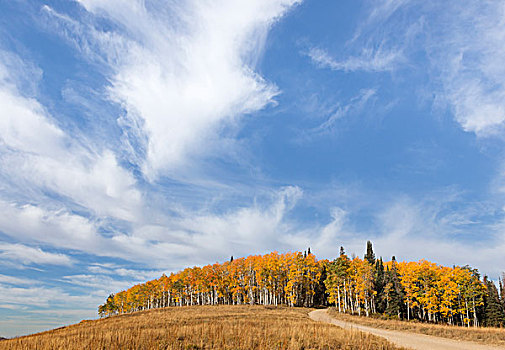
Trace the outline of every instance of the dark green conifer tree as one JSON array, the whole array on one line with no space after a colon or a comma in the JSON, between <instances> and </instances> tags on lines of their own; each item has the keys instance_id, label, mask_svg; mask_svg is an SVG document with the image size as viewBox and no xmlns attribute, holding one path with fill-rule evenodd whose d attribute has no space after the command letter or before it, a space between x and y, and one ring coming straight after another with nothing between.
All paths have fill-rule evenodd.
<instances>
[{"instance_id":1,"label":"dark green conifer tree","mask_svg":"<svg viewBox=\"0 0 505 350\"><path fill-rule=\"evenodd\" d=\"M387 271L386 276L386 283L385 287L386 295L386 308L385 312L388 316L395 317L401 320L405 303L404 300L404 292L400 282L400 277L397 269L395 257L393 255L392 260L392 265L391 269Z\"/></svg>"},{"instance_id":2,"label":"dark green conifer tree","mask_svg":"<svg viewBox=\"0 0 505 350\"><path fill-rule=\"evenodd\" d=\"M327 306L328 304L327 298L328 296L326 292L326 287L325 282L328 276L327 270L326 266L323 266L323 269L318 283L315 289L314 300L314 305Z\"/></svg>"},{"instance_id":3,"label":"dark green conifer tree","mask_svg":"<svg viewBox=\"0 0 505 350\"><path fill-rule=\"evenodd\" d=\"M384 295L385 277L385 272L383 263L382 258L376 260L373 284L373 288L376 293L374 297L375 308L377 313L384 313L386 308L386 300Z\"/></svg>"},{"instance_id":4,"label":"dark green conifer tree","mask_svg":"<svg viewBox=\"0 0 505 350\"><path fill-rule=\"evenodd\" d=\"M374 266L375 262L375 255L373 251L372 243L371 241L367 241L367 250L365 256L364 254L364 259L368 261L370 264L370 265Z\"/></svg>"},{"instance_id":5,"label":"dark green conifer tree","mask_svg":"<svg viewBox=\"0 0 505 350\"><path fill-rule=\"evenodd\" d=\"M499 294L495 284L491 281L485 275L484 279L484 283L486 287L486 291L484 297L484 325L490 327L501 327L505 326L505 314L503 305L500 301Z\"/></svg>"}]
</instances>

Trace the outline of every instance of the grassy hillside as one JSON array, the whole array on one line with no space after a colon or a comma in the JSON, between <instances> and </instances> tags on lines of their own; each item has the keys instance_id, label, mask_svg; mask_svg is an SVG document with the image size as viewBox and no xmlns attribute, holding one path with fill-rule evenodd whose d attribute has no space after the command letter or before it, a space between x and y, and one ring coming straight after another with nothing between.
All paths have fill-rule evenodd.
<instances>
[{"instance_id":1,"label":"grassy hillside","mask_svg":"<svg viewBox=\"0 0 505 350\"><path fill-rule=\"evenodd\" d=\"M365 317L340 313L334 308L330 308L329 314L334 317L341 320L360 324L372 327L386 329L406 331L430 335L458 340L473 341L488 344L500 345L505 347L505 328L481 327L464 327L422 323L414 321L414 322Z\"/></svg>"},{"instance_id":2,"label":"grassy hillside","mask_svg":"<svg viewBox=\"0 0 505 350\"><path fill-rule=\"evenodd\" d=\"M110 350L145 349L281 349L356 349L362 350L375 349L399 349L383 339L355 331L344 330L337 327L312 321L306 316L310 309L302 308L251 306L196 306L190 307L156 309L91 321L84 321L75 325L37 334L1 342L2 349L38 349L106 349Z\"/></svg>"}]
</instances>

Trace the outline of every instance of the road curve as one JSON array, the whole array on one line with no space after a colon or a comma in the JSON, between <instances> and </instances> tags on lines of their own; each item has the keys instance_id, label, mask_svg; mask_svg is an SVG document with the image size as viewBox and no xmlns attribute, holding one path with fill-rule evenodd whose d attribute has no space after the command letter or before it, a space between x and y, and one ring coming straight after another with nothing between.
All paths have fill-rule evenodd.
<instances>
[{"instance_id":1,"label":"road curve","mask_svg":"<svg viewBox=\"0 0 505 350\"><path fill-rule=\"evenodd\" d=\"M380 329L343 321L335 319L328 314L326 309L310 311L309 316L312 320L333 324L345 329L353 329L373 334L385 338L396 345L413 349L426 350L426 349L435 350L504 350L505 348L497 346L480 344L466 341L458 341L450 339L409 332Z\"/></svg>"}]
</instances>

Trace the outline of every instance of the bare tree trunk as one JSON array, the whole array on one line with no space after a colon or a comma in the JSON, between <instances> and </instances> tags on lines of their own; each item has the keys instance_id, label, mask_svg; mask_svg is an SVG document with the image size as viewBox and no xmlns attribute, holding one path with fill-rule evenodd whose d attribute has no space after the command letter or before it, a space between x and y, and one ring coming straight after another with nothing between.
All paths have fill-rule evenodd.
<instances>
[{"instance_id":1,"label":"bare tree trunk","mask_svg":"<svg viewBox=\"0 0 505 350\"><path fill-rule=\"evenodd\" d=\"M341 306L341 302L340 298L341 300L340 293L340 286L337 286L337 293L338 303L339 313L343 312L342 311Z\"/></svg>"}]
</instances>

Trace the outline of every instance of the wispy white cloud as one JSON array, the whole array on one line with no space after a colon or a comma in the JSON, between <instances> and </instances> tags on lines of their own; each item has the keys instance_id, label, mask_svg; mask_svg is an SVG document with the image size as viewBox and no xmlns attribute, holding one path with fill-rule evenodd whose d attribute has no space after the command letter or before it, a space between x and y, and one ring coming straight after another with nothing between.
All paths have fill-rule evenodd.
<instances>
[{"instance_id":1,"label":"wispy white cloud","mask_svg":"<svg viewBox=\"0 0 505 350\"><path fill-rule=\"evenodd\" d=\"M2 186L4 191L13 195L18 201L26 190L51 191L64 197L98 215L106 215L130 221L138 212L141 201L140 193L135 187L136 181L130 173L120 166L114 154L109 150L93 150L93 144L84 145L78 140L72 138L63 131L45 109L35 98L22 95L19 89L23 80L29 80L27 76L31 71L26 72L22 66L12 69L0 62L0 72L3 72L0 84L0 142L3 146L0 150L0 173L10 182L9 186ZM33 196L30 201L38 201Z\"/></svg>"},{"instance_id":2,"label":"wispy white cloud","mask_svg":"<svg viewBox=\"0 0 505 350\"><path fill-rule=\"evenodd\" d=\"M121 267L115 264L99 263L94 263L87 267L88 271L93 274L110 275L118 277L127 278L133 278L141 280L145 280L154 278L159 276L165 271L153 270L148 270L130 269Z\"/></svg>"},{"instance_id":3,"label":"wispy white cloud","mask_svg":"<svg viewBox=\"0 0 505 350\"><path fill-rule=\"evenodd\" d=\"M46 7L46 11L66 26L68 37L92 60L111 63L108 74L111 84L108 90L110 99L120 104L127 112L130 138L140 138L140 143L145 143L146 158L141 165L147 178L154 179L159 172L166 174L180 169L193 157L204 153L207 157L215 154L217 149L223 149L219 139L224 126L233 126L241 115L259 110L272 102L278 90L273 84L266 81L254 71L254 64L261 55L268 30L298 0L254 1L229 1L211 2L187 1L169 9L160 2L153 1L148 5L141 1L125 2L120 1L104 2L88 0L81 0L83 7L97 17L106 17L122 29L111 34L98 31L91 24L88 31L81 28L72 20Z\"/></svg>"},{"instance_id":4,"label":"wispy white cloud","mask_svg":"<svg viewBox=\"0 0 505 350\"><path fill-rule=\"evenodd\" d=\"M356 31L352 40L356 40L359 36L363 36L364 32L370 31L377 28L377 26L386 21L392 16L399 10L407 5L415 2L415 0L376 0L370 1L369 12L367 18L358 26Z\"/></svg>"},{"instance_id":5,"label":"wispy white cloud","mask_svg":"<svg viewBox=\"0 0 505 350\"><path fill-rule=\"evenodd\" d=\"M376 89L362 89L359 94L351 99L347 104L343 105L339 105L336 108L327 120L316 128L315 127L314 132L319 133L326 131L329 129L333 128L337 120L342 118L351 113L358 113L362 111L365 106L372 97L376 95Z\"/></svg>"},{"instance_id":6,"label":"wispy white cloud","mask_svg":"<svg viewBox=\"0 0 505 350\"><path fill-rule=\"evenodd\" d=\"M145 224L136 225L131 233L117 232L104 236L98 233L98 222L63 210L45 210L37 206L29 205L19 205L0 201L0 210L6 215L0 216L0 231L19 241L47 245L60 249L69 249L99 256L115 257L148 265L153 268L165 268L169 271L190 265L206 263L210 260L219 260L233 252L237 255L248 255L252 250L264 252L275 249L279 246L292 248L284 240L284 235L290 228L285 222L285 217L297 202L301 195L301 190L293 186L270 193L272 199L219 214L185 209L178 217L166 216L160 225ZM96 274L115 274L126 277L135 274L149 278L157 273L133 271L116 267L93 265L89 270ZM13 252L4 258L15 258Z\"/></svg>"},{"instance_id":7,"label":"wispy white cloud","mask_svg":"<svg viewBox=\"0 0 505 350\"><path fill-rule=\"evenodd\" d=\"M381 46L377 48L364 48L359 56L353 56L347 57L343 60L338 60L331 56L326 50L315 47L309 49L307 53L306 53L317 66L323 68L328 68L337 71L352 72L356 71L375 72L392 71L398 68L404 60L403 52L398 49L386 49Z\"/></svg>"},{"instance_id":8,"label":"wispy white cloud","mask_svg":"<svg viewBox=\"0 0 505 350\"><path fill-rule=\"evenodd\" d=\"M18 262L22 264L58 265L69 266L73 264L73 260L67 255L59 253L50 253L39 248L35 248L20 244L12 244L0 242L0 261L5 260Z\"/></svg>"},{"instance_id":9,"label":"wispy white cloud","mask_svg":"<svg viewBox=\"0 0 505 350\"><path fill-rule=\"evenodd\" d=\"M505 5L500 2L488 2L476 4L470 1L453 3L441 13L434 34L428 39L427 47L434 70L440 77L442 88L443 97L447 99L454 113L455 118L465 131L473 132L479 136L495 135L502 132L505 119L505 67L503 63L505 59L505 49L503 45L505 38Z\"/></svg>"},{"instance_id":10,"label":"wispy white cloud","mask_svg":"<svg viewBox=\"0 0 505 350\"><path fill-rule=\"evenodd\" d=\"M32 63L26 60L21 59L19 56L0 47L0 85L18 89L25 92L25 94L35 94L38 90L38 85L43 75L42 70Z\"/></svg>"},{"instance_id":11,"label":"wispy white cloud","mask_svg":"<svg viewBox=\"0 0 505 350\"><path fill-rule=\"evenodd\" d=\"M290 226L285 217L302 196L302 191L297 187L287 187L278 191L273 192L271 202L263 205L258 203L221 214L206 213L202 215L194 214L186 216L177 222L177 230L175 230L174 241L185 242L190 242L190 249L200 253L199 261L203 262L209 259L214 259L231 255L239 256L279 249L294 249L284 235L290 230Z\"/></svg>"},{"instance_id":12,"label":"wispy white cloud","mask_svg":"<svg viewBox=\"0 0 505 350\"><path fill-rule=\"evenodd\" d=\"M315 108L316 112L313 114L323 114L323 116L326 120L313 128L303 131L297 141L304 141L311 140L315 137L332 134L338 129L338 122L342 119L358 115L364 111L366 107L373 103L377 93L377 89L362 89L358 94L344 103L331 104L327 106L323 105L319 105Z\"/></svg>"},{"instance_id":13,"label":"wispy white cloud","mask_svg":"<svg viewBox=\"0 0 505 350\"><path fill-rule=\"evenodd\" d=\"M384 48L392 47L391 42L396 42L398 52L402 54L406 62L415 56L411 63L419 62L419 52L424 51L429 61L427 66L421 66L430 76L431 81L428 88L431 94L435 93L437 102L443 101L448 104L454 115L455 119L465 131L474 133L479 136L501 135L505 119L505 69L502 63L505 58L505 50L502 44L505 38L504 3L489 1L481 3L462 1L448 4L407 0L385 0L372 3L367 16L358 27L350 43L352 45L375 42L380 47L389 42ZM315 61L324 66L340 69L345 66L325 54L316 50L314 55ZM406 21L405 18L416 18L418 22ZM384 55L385 61L394 56ZM367 60L373 63L373 57Z\"/></svg>"},{"instance_id":14,"label":"wispy white cloud","mask_svg":"<svg viewBox=\"0 0 505 350\"><path fill-rule=\"evenodd\" d=\"M135 284L146 281L146 279L141 277L139 272L139 275L128 280L120 280L110 276L91 274L80 274L65 276L62 277L61 281L71 284L73 286L85 287L86 290L93 290L95 295L101 295L106 296L111 293L126 289ZM157 278L161 276L161 274L156 276Z\"/></svg>"},{"instance_id":15,"label":"wispy white cloud","mask_svg":"<svg viewBox=\"0 0 505 350\"><path fill-rule=\"evenodd\" d=\"M17 285L17 286L22 285L33 285L35 281L28 279L5 275L0 274L0 284L4 284Z\"/></svg>"},{"instance_id":16,"label":"wispy white cloud","mask_svg":"<svg viewBox=\"0 0 505 350\"><path fill-rule=\"evenodd\" d=\"M19 205L0 200L0 209L5 215L0 216L0 231L6 235L21 242L34 243L48 245L60 249L68 249L95 255L115 257L142 263L163 264L169 262L171 257L166 254L169 245L165 243L137 237L123 232L114 232L107 237L99 234L99 222L67 211L63 209L53 210L31 205Z\"/></svg>"},{"instance_id":17,"label":"wispy white cloud","mask_svg":"<svg viewBox=\"0 0 505 350\"><path fill-rule=\"evenodd\" d=\"M5 215L0 216L0 230L7 235L22 241L40 242L52 245L56 247L73 248L80 250L91 250L91 247L99 246L102 241L96 232L96 227L93 222L81 216L72 214L64 211L47 211L37 206L29 205L20 206L2 201L0 201L1 210Z\"/></svg>"},{"instance_id":18,"label":"wispy white cloud","mask_svg":"<svg viewBox=\"0 0 505 350\"><path fill-rule=\"evenodd\" d=\"M0 298L3 303L24 306L31 306L48 308L52 305L64 304L66 303L83 301L88 302L92 300L94 301L99 300L95 297L91 298L88 296L73 296L66 292L65 292L58 288L51 288L40 286L32 286L24 287L0 285Z\"/></svg>"},{"instance_id":19,"label":"wispy white cloud","mask_svg":"<svg viewBox=\"0 0 505 350\"><path fill-rule=\"evenodd\" d=\"M392 72L406 66L408 62L408 58L405 52L408 43L419 30L417 23L408 23L409 27L401 34L405 36L404 40L396 41L392 38L398 36L397 32L393 34L382 30L384 23L398 11L416 1L410 0L382 0L378 1L371 1L367 7L368 11L365 17L359 21L353 36L338 50L338 55L332 54L326 49L318 45L312 45L302 53L308 56L316 66L337 71L352 72L367 72L371 73L384 72Z\"/></svg>"}]
</instances>

